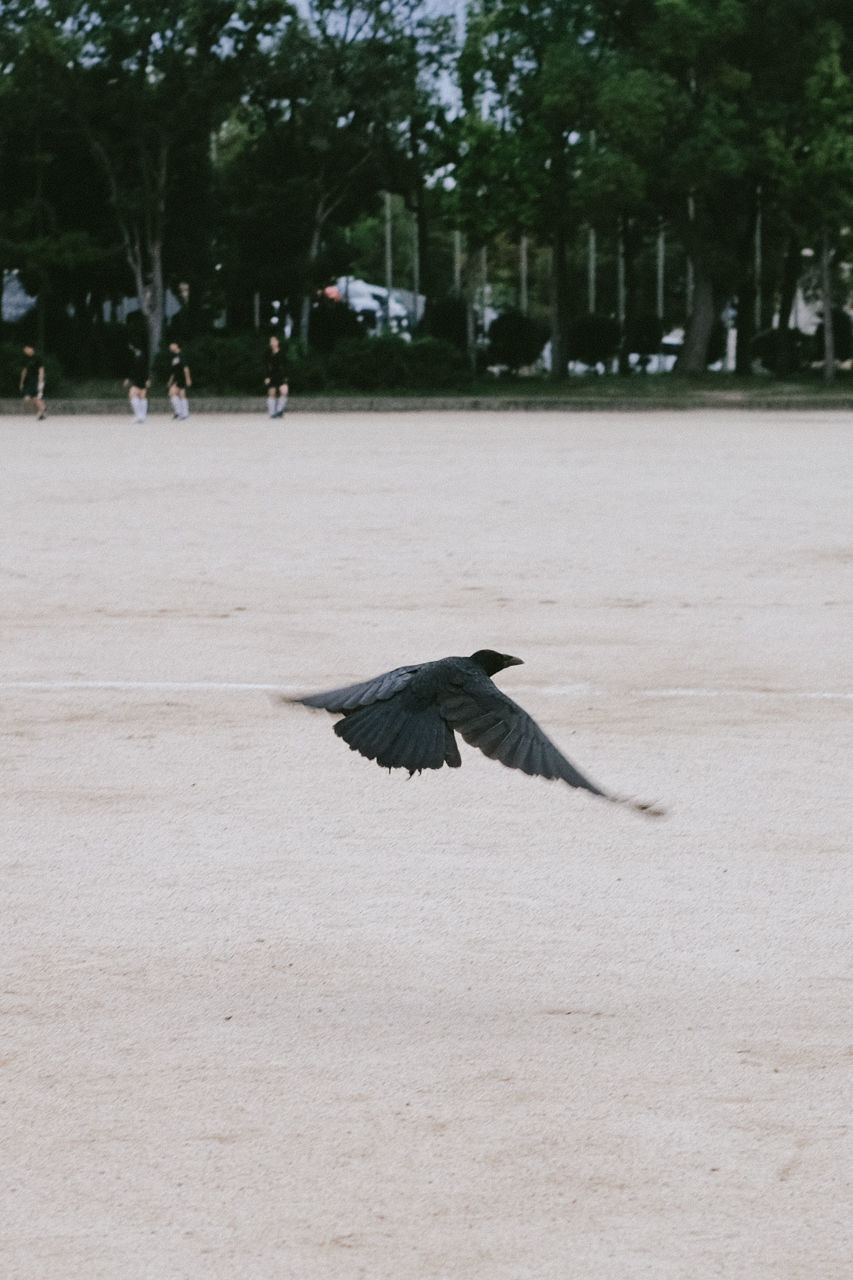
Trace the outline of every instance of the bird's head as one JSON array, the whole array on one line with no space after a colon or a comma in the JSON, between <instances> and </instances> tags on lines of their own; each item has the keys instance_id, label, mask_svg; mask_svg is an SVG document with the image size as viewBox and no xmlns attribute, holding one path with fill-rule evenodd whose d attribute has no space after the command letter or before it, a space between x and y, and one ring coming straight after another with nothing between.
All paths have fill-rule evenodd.
<instances>
[{"instance_id":1,"label":"bird's head","mask_svg":"<svg viewBox=\"0 0 853 1280\"><path fill-rule=\"evenodd\" d=\"M490 649L486 649L477 651L470 656L470 660L480 666L489 677L507 667L514 665L523 665L523 660L513 656L500 653Z\"/></svg>"}]
</instances>

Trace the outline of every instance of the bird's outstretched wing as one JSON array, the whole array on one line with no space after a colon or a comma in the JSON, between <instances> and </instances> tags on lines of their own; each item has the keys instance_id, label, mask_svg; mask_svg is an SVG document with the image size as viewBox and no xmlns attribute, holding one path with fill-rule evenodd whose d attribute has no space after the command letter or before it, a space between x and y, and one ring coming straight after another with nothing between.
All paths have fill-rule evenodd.
<instances>
[{"instance_id":1,"label":"bird's outstretched wing","mask_svg":"<svg viewBox=\"0 0 853 1280\"><path fill-rule=\"evenodd\" d=\"M577 770L540 728L528 713L489 681L477 681L476 691L458 687L447 694L440 702L441 714L450 726L461 734L465 741L508 767L519 769L529 775L562 780L571 786L582 788L602 797L607 794Z\"/></svg>"},{"instance_id":2,"label":"bird's outstretched wing","mask_svg":"<svg viewBox=\"0 0 853 1280\"><path fill-rule=\"evenodd\" d=\"M366 681L336 689L323 691L307 696L286 700L312 707L321 708L333 713L348 714L375 703L386 701L407 687L423 664L417 664L394 669Z\"/></svg>"},{"instance_id":3,"label":"bird's outstretched wing","mask_svg":"<svg viewBox=\"0 0 853 1280\"><path fill-rule=\"evenodd\" d=\"M427 696L413 697L410 691L414 678L428 666L434 668L440 664L417 664L395 669L362 683L289 700L343 715L333 729L353 750L387 768L406 768L411 775L424 769L439 769L443 764L459 768L461 760L453 733L442 717L430 687Z\"/></svg>"},{"instance_id":4,"label":"bird's outstretched wing","mask_svg":"<svg viewBox=\"0 0 853 1280\"><path fill-rule=\"evenodd\" d=\"M527 774L552 780L559 779L573 787L585 789L612 802L628 806L649 816L663 816L665 810L653 804L615 795L603 790L582 774L558 749L527 712L489 681L485 685L477 679L475 689L469 689L457 686L441 700L441 712L448 725L459 732L468 743L509 767L519 769Z\"/></svg>"},{"instance_id":5,"label":"bird's outstretched wing","mask_svg":"<svg viewBox=\"0 0 853 1280\"><path fill-rule=\"evenodd\" d=\"M573 766L524 709L504 694L471 659L450 658L432 662L400 667L363 682L302 697L280 699L326 710L344 717L334 725L334 731L349 747L386 768L407 768L410 774L447 765L455 768L462 764L453 732L458 731L466 742L507 766L544 779L560 779L569 785L652 815L659 815L664 810L605 792Z\"/></svg>"}]
</instances>

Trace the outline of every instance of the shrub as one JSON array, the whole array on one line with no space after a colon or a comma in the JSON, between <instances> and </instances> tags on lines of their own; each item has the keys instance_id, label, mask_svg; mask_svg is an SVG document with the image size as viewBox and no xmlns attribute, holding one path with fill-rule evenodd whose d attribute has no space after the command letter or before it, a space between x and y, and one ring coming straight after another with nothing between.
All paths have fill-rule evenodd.
<instances>
[{"instance_id":1,"label":"shrub","mask_svg":"<svg viewBox=\"0 0 853 1280\"><path fill-rule=\"evenodd\" d=\"M621 338L621 329L618 321L610 317L589 314L578 318L570 324L568 334L568 356L570 360L578 361L593 368L613 357L618 350Z\"/></svg>"},{"instance_id":2,"label":"shrub","mask_svg":"<svg viewBox=\"0 0 853 1280\"><path fill-rule=\"evenodd\" d=\"M421 327L425 335L447 343L462 351L466 351L468 343L467 314L464 299L454 293L434 300L428 300L425 314Z\"/></svg>"},{"instance_id":3,"label":"shrub","mask_svg":"<svg viewBox=\"0 0 853 1280\"><path fill-rule=\"evenodd\" d=\"M330 380L335 386L362 391L399 388L406 385L406 349L408 344L400 338L384 335L370 339L351 339L341 342L329 356L327 364Z\"/></svg>"},{"instance_id":4,"label":"shrub","mask_svg":"<svg viewBox=\"0 0 853 1280\"><path fill-rule=\"evenodd\" d=\"M383 335L369 340L341 343L327 359L329 382L337 388L365 391L401 390L426 391L464 386L470 379L467 359L451 344L430 337L410 342L395 336Z\"/></svg>"},{"instance_id":5,"label":"shrub","mask_svg":"<svg viewBox=\"0 0 853 1280\"><path fill-rule=\"evenodd\" d=\"M215 394L240 392L261 394L263 386L266 339L262 331L232 335L218 334L199 335L190 343L182 344L182 351L192 374L193 388L204 394ZM155 363L155 375L160 382L167 379L170 357L168 343L164 343Z\"/></svg>"},{"instance_id":6,"label":"shrub","mask_svg":"<svg viewBox=\"0 0 853 1280\"><path fill-rule=\"evenodd\" d=\"M345 302L333 300L323 294L315 302L311 309L309 323L309 344L316 352L329 353L342 343L349 342L363 335L362 327L356 314Z\"/></svg>"},{"instance_id":7,"label":"shrub","mask_svg":"<svg viewBox=\"0 0 853 1280\"><path fill-rule=\"evenodd\" d=\"M407 344L406 362L408 375L407 384L416 390L445 390L468 386L471 376L470 366L466 353L450 342L432 337L426 337Z\"/></svg>"},{"instance_id":8,"label":"shrub","mask_svg":"<svg viewBox=\"0 0 853 1280\"><path fill-rule=\"evenodd\" d=\"M658 352L664 335L664 329L662 320L658 315L647 314L634 317L626 327L625 345L628 351L643 356L649 356Z\"/></svg>"},{"instance_id":9,"label":"shrub","mask_svg":"<svg viewBox=\"0 0 853 1280\"><path fill-rule=\"evenodd\" d=\"M534 363L540 355L548 336L547 326L516 309L509 309L498 316L488 329L490 363L507 366L513 372L524 366Z\"/></svg>"},{"instance_id":10,"label":"shrub","mask_svg":"<svg viewBox=\"0 0 853 1280\"><path fill-rule=\"evenodd\" d=\"M752 355L757 358L765 369L771 372L777 372L779 355L780 333L779 328L772 328L761 332L754 337L751 346ZM786 334L788 349L787 365L790 371L796 371L808 366L814 339L798 329L790 329Z\"/></svg>"},{"instance_id":11,"label":"shrub","mask_svg":"<svg viewBox=\"0 0 853 1280\"><path fill-rule=\"evenodd\" d=\"M294 393L317 392L327 390L329 383L327 364L325 358L310 350L306 350L299 344L293 344L288 356L289 389Z\"/></svg>"}]
</instances>

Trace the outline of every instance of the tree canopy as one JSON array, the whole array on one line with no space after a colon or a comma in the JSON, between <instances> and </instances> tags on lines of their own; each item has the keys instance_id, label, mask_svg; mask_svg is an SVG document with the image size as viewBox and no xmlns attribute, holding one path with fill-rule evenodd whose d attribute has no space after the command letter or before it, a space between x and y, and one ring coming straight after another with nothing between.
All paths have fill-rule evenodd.
<instances>
[{"instance_id":1,"label":"tree canopy","mask_svg":"<svg viewBox=\"0 0 853 1280\"><path fill-rule=\"evenodd\" d=\"M748 372L756 326L778 313L780 371L793 296L807 249L814 254L830 368L833 307L846 302L846 246L853 202L853 12L842 0L553 0L469 0L463 33L450 12L422 0L160 0L3 0L0 14L0 266L17 270L38 301L41 326L59 315L93 323L104 302L134 296L154 353L162 342L167 286L184 299L184 322L202 328L223 313L234 326L252 324L254 298L284 299L303 338L317 293L358 265L364 220L376 219L385 192L411 220L411 280L439 315L442 300L461 289L471 304L474 274L491 260L500 308L513 313L528 306L528 293L512 284L506 245L534 246L532 319L549 318L554 376L563 376L583 320L593 311L618 323L624 344L651 320L686 328L680 366L688 373L705 369L723 309L737 315L738 367Z\"/></svg>"}]
</instances>

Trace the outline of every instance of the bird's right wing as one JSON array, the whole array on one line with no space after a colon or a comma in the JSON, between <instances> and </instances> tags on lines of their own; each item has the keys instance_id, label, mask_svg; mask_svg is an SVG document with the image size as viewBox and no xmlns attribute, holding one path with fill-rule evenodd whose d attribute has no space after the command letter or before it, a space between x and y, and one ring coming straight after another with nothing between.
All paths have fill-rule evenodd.
<instances>
[{"instance_id":1,"label":"bird's right wing","mask_svg":"<svg viewBox=\"0 0 853 1280\"><path fill-rule=\"evenodd\" d=\"M390 699L408 686L414 676L421 668L422 663L395 669L363 682L302 697L286 699L307 706L321 708L333 713L349 714L363 707Z\"/></svg>"}]
</instances>

